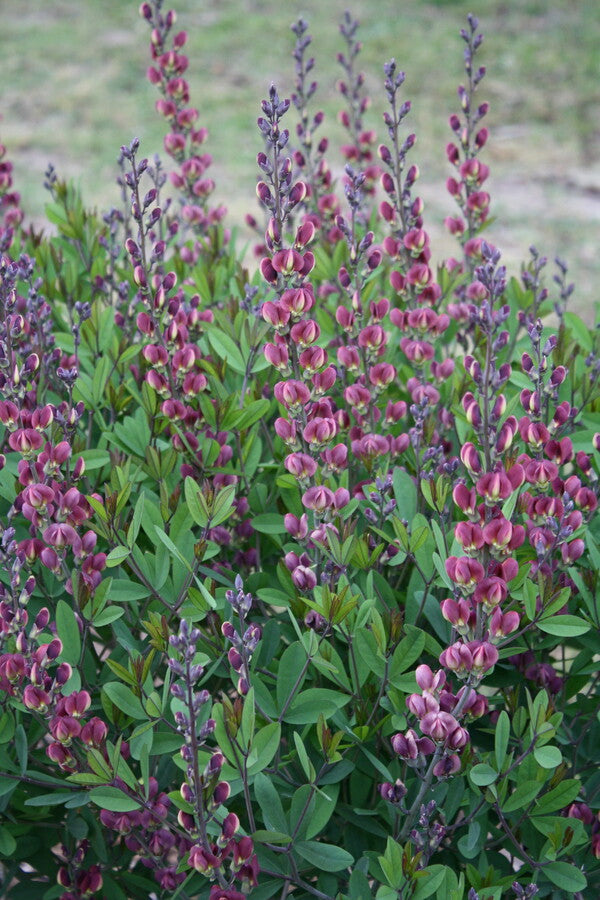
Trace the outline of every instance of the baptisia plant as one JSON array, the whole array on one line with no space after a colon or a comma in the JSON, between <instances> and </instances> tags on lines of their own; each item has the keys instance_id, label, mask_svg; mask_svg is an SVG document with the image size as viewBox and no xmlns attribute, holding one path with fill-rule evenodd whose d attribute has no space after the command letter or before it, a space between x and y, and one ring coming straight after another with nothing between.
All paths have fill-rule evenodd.
<instances>
[{"instance_id":1,"label":"baptisia plant","mask_svg":"<svg viewBox=\"0 0 600 900\"><path fill-rule=\"evenodd\" d=\"M506 272L489 215L487 103L478 99L486 69L478 64L482 38L473 15L463 30L465 77L450 124L448 191L458 208L445 224L457 240L456 256L437 265L418 173L404 74L393 59L383 65L381 135L360 68L359 23L347 12L341 23L340 121L348 136L337 161L325 130L307 21L293 23L291 97L273 85L261 105L256 140L259 211L247 206L257 264L237 246L211 174L210 138L190 100L194 61L184 53L188 37L160 0L140 6L151 33L149 79L160 95L156 107L166 124L166 163L129 135L118 156L119 204L98 216L50 166L46 175L51 236L27 226L4 147L0 147L0 805L0 878L6 898L111 898L391 900L593 897L600 891L600 778L597 773L599 614L598 467L600 446L599 337L569 307L574 290L562 259L552 283L544 256L533 247L518 277Z\"/></svg>"}]
</instances>

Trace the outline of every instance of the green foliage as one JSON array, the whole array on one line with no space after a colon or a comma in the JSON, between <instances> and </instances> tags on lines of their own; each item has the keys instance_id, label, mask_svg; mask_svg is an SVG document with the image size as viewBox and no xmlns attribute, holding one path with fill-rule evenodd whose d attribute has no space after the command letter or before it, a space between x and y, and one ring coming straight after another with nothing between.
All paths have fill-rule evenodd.
<instances>
[{"instance_id":1,"label":"green foliage","mask_svg":"<svg viewBox=\"0 0 600 900\"><path fill-rule=\"evenodd\" d=\"M254 898L465 900L512 897L514 880L548 898L598 891L598 693L600 536L596 516L600 433L599 338L564 307L569 290L560 268L555 341L537 251L527 265L525 279L505 282L492 248L479 240L490 220L473 212L471 175L464 177L462 261L431 273L424 249L410 250L422 231L399 149L395 188L384 188L396 225L389 229L351 167L347 173L351 213L319 223L317 235L302 243L318 209L318 181L294 204L281 178L269 220L260 273L249 274L243 251L208 204L209 186L183 179L181 208L166 201L160 166L145 176L135 143L121 153L131 192L124 213L91 213L74 187L53 180L46 215L55 232L0 231L14 266L2 263L1 300L0 501L2 547L0 645L0 876L7 898L88 896L216 898L242 887ZM311 316L270 323L269 311L305 290L315 302ZM328 352L335 378L323 390L301 355L310 347ZM366 133L346 156L366 168L374 139ZM272 93L262 112L278 129L281 113ZM414 287L420 277L440 288L433 301ZM298 326L319 328L316 339L290 337ZM272 171L287 172L274 140ZM379 382L378 362L394 371L388 383ZM206 220L197 226L189 209L193 199ZM390 294L393 316L375 310ZM356 350L357 365L344 362L343 350Z\"/></svg>"}]
</instances>

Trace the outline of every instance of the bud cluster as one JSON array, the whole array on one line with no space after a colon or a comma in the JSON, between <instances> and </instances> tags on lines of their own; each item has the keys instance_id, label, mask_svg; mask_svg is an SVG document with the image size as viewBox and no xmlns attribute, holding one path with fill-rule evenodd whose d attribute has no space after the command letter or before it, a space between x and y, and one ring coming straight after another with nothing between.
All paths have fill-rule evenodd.
<instances>
[{"instance_id":1,"label":"bud cluster","mask_svg":"<svg viewBox=\"0 0 600 900\"><path fill-rule=\"evenodd\" d=\"M312 41L307 22L301 18L290 27L296 37L296 43L292 53L295 64L295 89L291 96L291 100L298 112L299 119L296 129L298 148L292 153L292 160L300 176L307 188L307 194L303 204L309 211L311 222L333 243L339 238L334 227L334 217L338 210L337 198L331 192L332 174L324 157L329 145L328 138L316 139L315 134L324 121L324 113L319 110L311 117L309 110L309 103L317 88L317 82L308 80L316 62L312 56L307 58L306 53Z\"/></svg>"},{"instance_id":2,"label":"bud cluster","mask_svg":"<svg viewBox=\"0 0 600 900\"><path fill-rule=\"evenodd\" d=\"M342 412L337 413L331 400L324 395L334 387L337 376L334 366L328 364L328 352L316 343L320 336L320 328L316 320L307 316L315 305L313 287L307 279L314 265L314 255L306 248L315 236L315 227L309 216L297 229L293 247L283 247L284 226L292 210L306 196L306 187L303 182L292 183L292 165L289 157L281 158L281 152L288 143L288 131L280 129L280 120L289 108L289 100L281 101L272 86L269 99L262 102L264 117L259 118L259 128L264 136L269 154L259 153L258 163L270 183L260 181L257 189L260 200L271 214L265 238L270 255L262 259L260 267L264 280L274 288L277 299L266 301L262 307L262 317L274 330L274 341L265 345L264 356L285 377L275 385L274 394L288 415L275 420L276 433L290 451L285 460L286 469L297 478L303 490L302 502L313 523L326 525L351 499L347 490L335 491L318 482L319 457L327 466L332 461L336 469L345 468L348 449L342 444L331 446L340 429L346 425ZM310 559L305 553L307 565L298 563L291 573L299 590L311 589L318 579L310 567ZM299 518L290 514L285 519L286 528L295 539L305 540L309 530L307 514ZM325 528L316 528L310 539L326 545L328 536Z\"/></svg>"},{"instance_id":3,"label":"bud cluster","mask_svg":"<svg viewBox=\"0 0 600 900\"><path fill-rule=\"evenodd\" d=\"M363 90L365 77L363 72L357 71L356 66L357 58L362 48L362 44L356 37L359 25L358 20L353 19L350 13L346 10L339 28L346 45L346 52L337 54L337 60L344 72L344 77L337 82L337 89L347 103L347 108L339 112L338 119L349 135L351 143L342 146L341 151L349 164L363 172L364 178L363 192L372 196L375 192L377 179L380 171L375 159L374 148L377 136L373 130L365 129L362 118L372 102Z\"/></svg>"},{"instance_id":4,"label":"bud cluster","mask_svg":"<svg viewBox=\"0 0 600 900\"><path fill-rule=\"evenodd\" d=\"M412 164L405 173L407 157L415 142L415 134L410 134L401 142L400 128L412 105L407 101L400 104L398 94L404 82L404 73L397 70L395 60L384 65L385 88L390 110L383 115L391 146L381 144L378 151L385 168L381 178L381 185L388 198L380 204L380 214L390 227L390 234L383 240L383 249L396 266L390 274L390 284L400 304L390 310L390 320L402 333L400 347L411 373L405 383L413 402L409 409L414 425L408 430L408 438L415 452L418 476L436 459L435 448L439 448L438 455L450 446L444 435L454 426L453 416L440 401L442 384L448 381L454 370L454 362L450 357L436 361L436 346L441 347L441 339L450 324L450 316L440 311L442 292L429 265L431 257L430 238L423 226L423 200L413 196L413 188L419 176L418 166Z\"/></svg>"},{"instance_id":5,"label":"bud cluster","mask_svg":"<svg viewBox=\"0 0 600 900\"><path fill-rule=\"evenodd\" d=\"M20 207L20 194L13 190L13 165L6 157L6 147L0 142L0 254L7 253L11 246L16 228L20 225L23 219L23 212Z\"/></svg>"},{"instance_id":6,"label":"bud cluster","mask_svg":"<svg viewBox=\"0 0 600 900\"><path fill-rule=\"evenodd\" d=\"M419 865L424 866L440 846L446 836L447 830L443 824L443 812L439 810L435 801L431 800L426 804L422 804L416 826L409 834L411 844L420 855ZM442 817L442 821L436 818L436 814Z\"/></svg>"},{"instance_id":7,"label":"bud cluster","mask_svg":"<svg viewBox=\"0 0 600 900\"><path fill-rule=\"evenodd\" d=\"M156 204L157 189L150 189L142 199L140 188L141 177L148 168L147 160L136 161L139 142L135 141L130 146L121 149L130 163L131 170L125 177L131 192L133 217L138 227L137 239L129 238L126 243L138 289L134 304L143 306L136 319L138 329L147 340L141 350L145 368L144 381L161 400L156 406L164 418L165 430L174 448L185 457L180 470L183 478L191 476L201 483L209 470L223 468L232 460L233 450L228 443L230 436L228 431L216 431L204 417L202 394L208 389L208 381L202 365L203 359L199 344L205 323L212 323L214 318L211 309L201 309L201 299L198 293L187 299L182 287L178 287L175 271L164 272L162 261L166 242L156 238L152 230L163 214ZM237 483L238 476L221 472L211 473L211 490L218 490L227 485ZM219 526L209 530L208 537L221 545L230 545L233 536L227 528ZM241 498L235 503L238 519L243 516L247 503ZM204 446L218 445L218 452L207 460ZM246 537L242 522L236 534ZM152 242L151 250L146 246L149 237Z\"/></svg>"},{"instance_id":8,"label":"bud cluster","mask_svg":"<svg viewBox=\"0 0 600 900\"><path fill-rule=\"evenodd\" d=\"M3 398L19 402L26 400L31 407L36 403L37 395L35 385L41 362L39 353L34 351L35 331L32 336L32 324L28 316L27 302L17 294L17 282L32 273L32 262L25 255L17 262L3 256L0 259L0 388Z\"/></svg>"},{"instance_id":9,"label":"bud cluster","mask_svg":"<svg viewBox=\"0 0 600 900\"><path fill-rule=\"evenodd\" d=\"M446 151L449 162L456 168L456 176L448 178L447 190L460 208L461 216L448 218L444 221L448 230L459 238L468 270L473 273L478 254L479 244L476 236L489 215L490 196L483 186L489 175L489 167L480 161L479 154L488 139L488 128L479 126L489 109L489 104L485 102L476 107L475 93L485 74L485 67L475 68L475 56L483 40L482 34L477 34L478 21L474 16L468 15L468 29L461 29L461 36L465 44L464 56L467 84L458 86L458 94L461 110L461 115L453 114L450 118L450 125L456 140L447 144Z\"/></svg>"},{"instance_id":10,"label":"bud cluster","mask_svg":"<svg viewBox=\"0 0 600 900\"><path fill-rule=\"evenodd\" d=\"M221 629L224 636L232 645L228 653L228 659L231 666L239 676L237 687L238 693L244 697L248 692L250 687L250 671L249 667L252 656L257 647L262 635L261 627L253 624L247 624L247 616L252 606L252 594L244 593L242 577L238 574L235 579L235 590L226 590L226 599L239 620L239 632L230 621L224 622Z\"/></svg>"},{"instance_id":11,"label":"bud cluster","mask_svg":"<svg viewBox=\"0 0 600 900\"><path fill-rule=\"evenodd\" d=\"M161 12L162 0L150 0L141 4L140 13L152 28L150 48L153 63L147 73L149 81L156 86L162 96L156 103L157 110L165 119L170 131L164 138L164 149L179 167L171 176L172 183L181 193L184 199L181 215L183 220L198 237L205 236L209 228L222 220L226 211L223 206L210 207L209 201L214 189L214 181L206 175L213 158L202 150L208 133L206 128L197 126L198 109L190 105L189 83L184 76L189 64L188 58L182 51L187 41L187 32L181 31L170 37L177 18L173 9L165 14Z\"/></svg>"},{"instance_id":12,"label":"bud cluster","mask_svg":"<svg viewBox=\"0 0 600 900\"><path fill-rule=\"evenodd\" d=\"M349 220L339 215L336 221L348 247L348 264L338 270L338 280L347 304L340 302L335 313L336 321L341 331L338 341L337 358L344 387L343 397L357 424L351 426L348 413L344 411L344 426L349 429L349 437L353 456L362 462L369 473L382 457L396 458L409 446L409 439L407 434L377 434L377 424L382 418L382 411L376 402L396 380L396 368L384 359L390 335L383 327L391 305L386 297L369 301L367 308L364 299L368 280L381 264L382 254L380 248L373 246L374 234L361 228L359 217L366 176L347 165L345 191L350 211ZM406 412L406 403L388 403L381 426L386 431L396 425Z\"/></svg>"},{"instance_id":13,"label":"bud cluster","mask_svg":"<svg viewBox=\"0 0 600 900\"><path fill-rule=\"evenodd\" d=\"M210 843L207 837L207 826L221 819L223 805L230 795L230 785L219 778L225 757L219 750L213 751L202 771L199 762L199 753L215 730L215 720L208 718L210 697L208 690L195 690L204 673L204 666L195 662L200 631L182 619L178 634L171 636L169 643L177 655L169 659L169 667L177 679L170 687L176 703L174 714L178 730L183 734L185 742L181 749L181 755L186 765L186 779L181 788L182 799L189 805L190 811L179 810L178 822L194 842L189 848L188 864L200 872L226 885L223 868L228 860L231 868L231 879L237 878L255 886L258 867L251 839L235 837L240 825L238 817L233 813L226 814L220 825L221 833L216 843ZM237 594L230 600L242 621L251 606L251 596L243 594L243 584L236 582ZM247 675L247 661L259 638L261 634L240 638L240 647L245 655Z\"/></svg>"}]
</instances>

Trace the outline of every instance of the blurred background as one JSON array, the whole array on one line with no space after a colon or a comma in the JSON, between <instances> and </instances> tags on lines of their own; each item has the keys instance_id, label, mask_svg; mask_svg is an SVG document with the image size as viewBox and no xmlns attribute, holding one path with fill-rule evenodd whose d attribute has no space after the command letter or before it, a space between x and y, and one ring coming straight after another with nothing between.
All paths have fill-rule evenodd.
<instances>
[{"instance_id":1,"label":"blurred background","mask_svg":"<svg viewBox=\"0 0 600 900\"><path fill-rule=\"evenodd\" d=\"M488 68L477 97L490 102L490 140L481 157L492 169L488 184L495 221L487 235L502 250L509 269L516 274L532 243L551 260L558 254L566 260L577 288L574 305L591 323L600 279L600 2L591 0L325 0L174 0L178 29L187 29L191 104L201 110L198 124L209 127L207 150L214 158L215 199L230 208L230 223L243 223L244 213L255 212L256 153L263 147L255 124L261 102L273 80L282 96L289 96L294 79L292 23L302 14L309 22L318 88L312 110L323 109L327 117L319 133L331 138L328 162L335 172L343 170L337 148L344 138L335 118L343 103L334 86L341 73L335 54L344 47L337 27L346 8L359 19L363 48L359 61L373 103L364 120L384 140L382 64L393 56L407 74L403 96L414 104L406 126L419 137L410 159L421 167L420 192L426 202L425 227L431 232L435 259L456 252L454 241L445 234L441 221L456 210L443 184L452 171L445 157L445 143L451 138L447 117L458 108L456 87L463 78L461 28L469 11L477 15L485 38L478 60ZM62 178L77 180L88 203L103 209L118 203L116 159L120 146L138 135L145 155L161 152L165 125L153 108L158 95L147 79L149 31L134 0L2 0L0 11L1 142L6 145L26 214L40 224L47 195L42 186L46 167L51 161ZM287 115L290 131L295 125L294 110Z\"/></svg>"}]
</instances>

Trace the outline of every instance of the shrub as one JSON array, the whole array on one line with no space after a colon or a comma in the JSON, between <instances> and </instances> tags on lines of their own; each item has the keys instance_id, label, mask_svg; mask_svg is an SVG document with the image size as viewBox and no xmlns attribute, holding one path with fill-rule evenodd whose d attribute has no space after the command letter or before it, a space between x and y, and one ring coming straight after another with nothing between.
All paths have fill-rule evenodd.
<instances>
[{"instance_id":1,"label":"shrub","mask_svg":"<svg viewBox=\"0 0 600 900\"><path fill-rule=\"evenodd\" d=\"M120 150L122 206L98 217L51 168L46 175L53 237L25 229L8 162L2 162L0 420L2 424L0 658L3 894L10 898L257 898L465 898L597 896L600 883L598 740L598 470L600 442L598 337L566 308L572 290L563 261L550 288L544 286L547 261L533 248L519 278L506 275L499 250L482 235L489 223L486 104L476 99L485 71L475 63L481 39L474 16L462 32L466 75L450 125L448 189L458 207L445 223L457 239L457 255L434 270L413 152L403 74L392 60L384 66L384 144L367 127L356 21L344 16L340 118L348 133L343 174L335 175L314 94L308 25L294 24L295 82L290 101L271 88L258 120L258 197L266 225L248 214L259 239L254 275L211 198L210 158L186 77L185 32L175 33L175 14L153 0L140 8L151 29L150 80L158 90L175 199L168 198L164 165L142 157L137 139Z\"/></svg>"}]
</instances>

